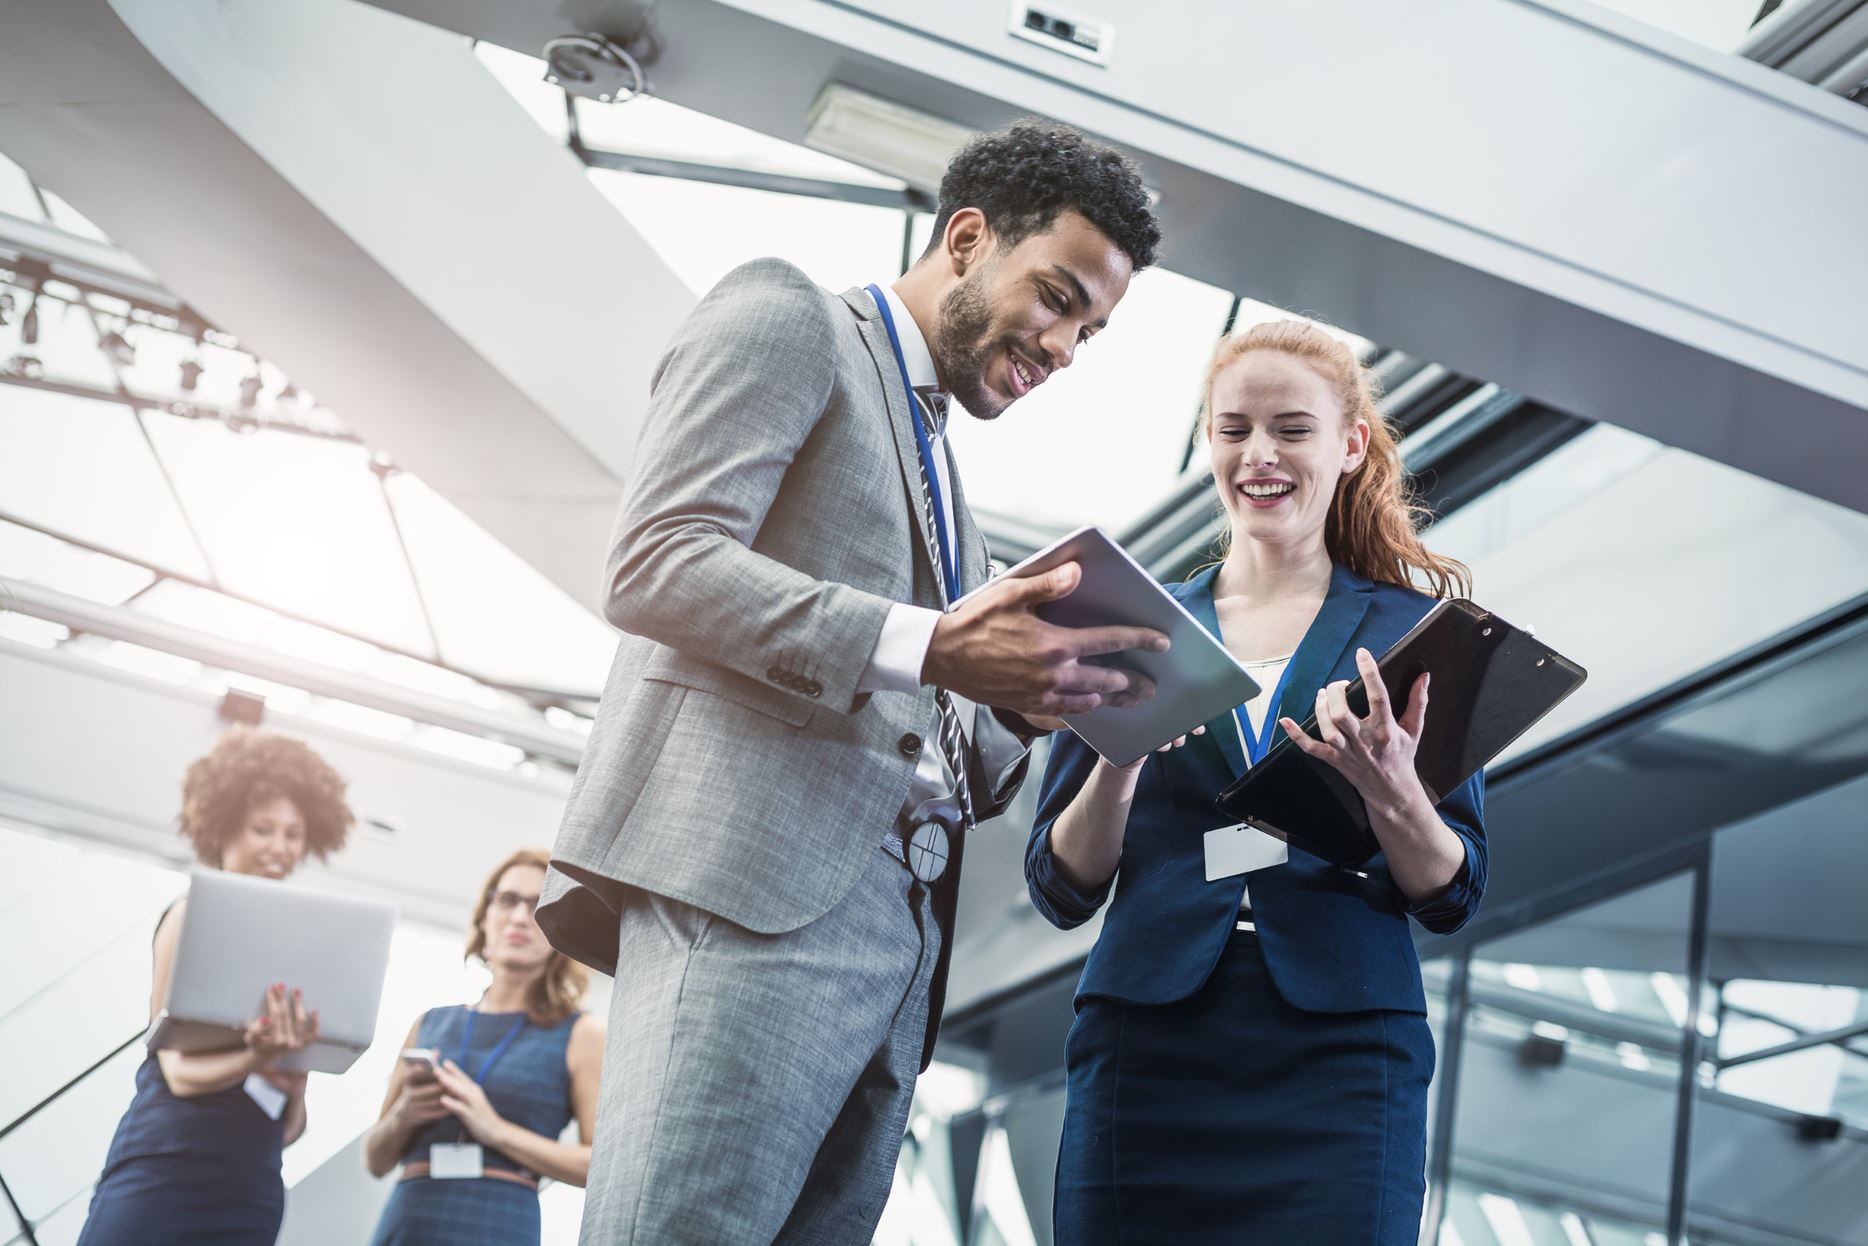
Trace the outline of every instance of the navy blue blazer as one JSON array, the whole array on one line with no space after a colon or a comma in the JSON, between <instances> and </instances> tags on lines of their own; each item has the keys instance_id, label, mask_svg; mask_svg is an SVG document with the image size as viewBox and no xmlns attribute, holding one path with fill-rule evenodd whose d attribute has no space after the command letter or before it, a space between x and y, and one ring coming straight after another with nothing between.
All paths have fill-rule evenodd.
<instances>
[{"instance_id":1,"label":"navy blue blazer","mask_svg":"<svg viewBox=\"0 0 1868 1246\"><path fill-rule=\"evenodd\" d=\"M1098 758L1078 737L1062 732L1055 735L1026 856L1026 878L1033 903L1052 924L1068 929L1087 921L1116 888L1106 920L1078 984L1077 999L1094 995L1134 1004L1162 1004L1190 997L1205 983L1231 934L1248 876L1205 881L1203 833L1230 822L1215 807L1215 797L1247 768L1229 713L1215 718L1181 749L1151 755L1139 773L1116 878L1096 892L1082 892L1060 877L1050 846L1050 827L1085 783ZM1425 1002L1409 916L1434 933L1452 933L1474 916L1484 890L1487 858L1482 815L1482 776L1477 776L1442 800L1437 812L1464 843L1467 857L1449 886L1426 903L1410 908L1379 855L1363 867L1367 879L1293 847L1288 862L1249 875L1252 908L1270 977L1287 1003L1306 1011L1331 1013L1381 1009L1425 1014ZM1302 723L1313 710L1317 690L1331 681L1356 678L1355 649L1362 646L1379 656L1426 614L1434 599L1408 587L1374 582L1338 565L1321 609L1292 659L1291 674L1278 712ZM1220 635L1211 592L1216 566L1169 589L1211 633Z\"/></svg>"}]
</instances>

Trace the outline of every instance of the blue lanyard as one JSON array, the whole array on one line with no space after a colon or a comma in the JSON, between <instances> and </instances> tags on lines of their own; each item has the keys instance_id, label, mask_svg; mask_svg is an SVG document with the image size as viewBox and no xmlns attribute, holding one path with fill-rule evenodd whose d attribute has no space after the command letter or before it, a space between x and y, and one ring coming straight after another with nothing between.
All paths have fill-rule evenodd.
<instances>
[{"instance_id":1,"label":"blue lanyard","mask_svg":"<svg viewBox=\"0 0 1868 1246\"><path fill-rule=\"evenodd\" d=\"M1269 749L1273 730L1280 712L1283 696L1295 663L1294 658L1287 662L1269 703L1265 717L1262 731L1254 733L1244 705L1236 706L1234 712L1245 743L1249 764L1254 767L1258 765Z\"/></svg>"},{"instance_id":2,"label":"blue lanyard","mask_svg":"<svg viewBox=\"0 0 1868 1246\"><path fill-rule=\"evenodd\" d=\"M520 1020L506 1036L495 1046L472 1079L477 1083L484 1084L484 1080L497 1060L501 1057L529 1022L529 1017L521 1016ZM460 1059L456 1062L465 1072L477 1011L470 1007L467 1011L467 1018L462 1040Z\"/></svg>"},{"instance_id":3,"label":"blue lanyard","mask_svg":"<svg viewBox=\"0 0 1868 1246\"><path fill-rule=\"evenodd\" d=\"M866 287L879 309L891 344L913 420L919 453L933 502L934 520L942 564L941 568L948 604L959 598L959 587L947 526L939 477L935 468L930 440L924 422L920 400L910 382L900 342L886 296L876 284L872 283Z\"/></svg>"}]
</instances>

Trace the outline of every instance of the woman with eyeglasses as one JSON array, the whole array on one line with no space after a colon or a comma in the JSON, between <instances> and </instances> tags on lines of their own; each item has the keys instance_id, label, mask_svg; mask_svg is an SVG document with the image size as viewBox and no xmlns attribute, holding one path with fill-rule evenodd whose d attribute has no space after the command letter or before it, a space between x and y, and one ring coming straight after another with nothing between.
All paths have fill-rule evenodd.
<instances>
[{"instance_id":1,"label":"woman with eyeglasses","mask_svg":"<svg viewBox=\"0 0 1868 1246\"><path fill-rule=\"evenodd\" d=\"M389 1085L379 1121L365 1136L364 1155L369 1172L381 1178L400 1162L402 1175L378 1222L373 1246L499 1246L540 1241L539 1183L542 1177L584 1186L590 1161L603 1041L602 1022L577 1008L587 984L586 970L551 947L534 919L549 857L543 849L520 849L493 870L477 900L465 953L486 963L493 980L476 1004L430 1008L412 1027ZM578 1123L578 1142L559 1140L572 1118Z\"/></svg>"}]
</instances>

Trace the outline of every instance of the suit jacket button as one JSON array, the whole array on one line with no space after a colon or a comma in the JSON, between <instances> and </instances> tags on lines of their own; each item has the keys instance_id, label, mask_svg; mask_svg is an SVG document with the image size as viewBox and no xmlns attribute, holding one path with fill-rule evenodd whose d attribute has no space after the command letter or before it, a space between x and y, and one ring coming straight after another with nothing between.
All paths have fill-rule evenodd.
<instances>
[{"instance_id":1,"label":"suit jacket button","mask_svg":"<svg viewBox=\"0 0 1868 1246\"><path fill-rule=\"evenodd\" d=\"M813 679L807 681L804 686L803 690L807 696L813 699L818 698L823 690L821 684Z\"/></svg>"},{"instance_id":2,"label":"suit jacket button","mask_svg":"<svg viewBox=\"0 0 1868 1246\"><path fill-rule=\"evenodd\" d=\"M920 736L912 733L902 735L898 743L898 747L903 756L917 757L923 749L923 742Z\"/></svg>"},{"instance_id":3,"label":"suit jacket button","mask_svg":"<svg viewBox=\"0 0 1868 1246\"><path fill-rule=\"evenodd\" d=\"M785 682L784 672L776 666L774 666L768 669L767 678L776 683L783 685Z\"/></svg>"}]
</instances>

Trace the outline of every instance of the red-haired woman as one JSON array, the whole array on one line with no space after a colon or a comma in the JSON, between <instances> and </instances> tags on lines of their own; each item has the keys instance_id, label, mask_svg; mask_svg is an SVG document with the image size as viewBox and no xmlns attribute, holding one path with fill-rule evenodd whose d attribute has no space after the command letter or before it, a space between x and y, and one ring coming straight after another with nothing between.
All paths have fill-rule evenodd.
<instances>
[{"instance_id":1,"label":"red-haired woman","mask_svg":"<svg viewBox=\"0 0 1868 1246\"><path fill-rule=\"evenodd\" d=\"M1025 864L1036 906L1061 928L1083 923L1116 891L1076 992L1077 1016L1066 1044L1067 1101L1053 1209L1057 1240L1079 1246L1128 1240L1414 1244L1423 1203L1426 1101L1434 1054L1409 918L1437 934L1455 931L1477 910L1487 870L1478 778L1435 804L1413 772L1414 746L1429 708L1427 675L1400 706L1376 697L1366 717L1348 710L1346 685L1465 579L1465 569L1422 546L1394 438L1374 404L1369 378L1348 349L1313 324L1289 321L1257 326L1222 343L1207 374L1205 440L1230 539L1223 558L1173 591L1249 667L1264 691L1196 736L1126 767L1109 766L1072 736L1056 736ZM1346 870L1250 830L1246 852L1206 858L1206 833L1224 827L1213 800L1283 732L1337 770L1364 796L1382 852L1358 872ZM1312 742L1296 724L1315 709L1323 739Z\"/></svg>"},{"instance_id":2,"label":"red-haired woman","mask_svg":"<svg viewBox=\"0 0 1868 1246\"><path fill-rule=\"evenodd\" d=\"M118 1243L273 1243L284 1215L281 1152L304 1132L306 1074L277 1070L274 1061L315 1041L318 1017L295 988L281 982L270 989L261 1012L248 1025L242 1050L190 1055L168 1050L152 1054L137 1071L135 1098L118 1126L80 1238L80 1246L114 1246ZM342 779L303 742L268 732L238 729L225 735L186 772L180 828L202 865L257 877L284 879L311 853L321 859L342 847L352 820ZM150 1008L151 1020L162 1010L187 906L182 900L165 912L156 930Z\"/></svg>"},{"instance_id":3,"label":"red-haired woman","mask_svg":"<svg viewBox=\"0 0 1868 1246\"><path fill-rule=\"evenodd\" d=\"M604 1031L598 1018L577 1009L587 984L586 970L549 945L534 918L549 856L543 849L521 849L495 867L477 899L465 952L490 968L493 982L476 1004L429 1009L410 1029L404 1048L429 1050L433 1063L397 1062L378 1122L365 1137L365 1164L379 1178L401 1163L402 1176L377 1224L374 1246L503 1246L540 1241L539 1178L543 1176L582 1187L588 1177ZM579 1125L579 1142L562 1142L559 1137L573 1118Z\"/></svg>"}]
</instances>

